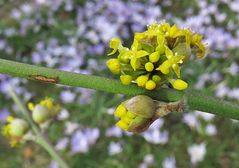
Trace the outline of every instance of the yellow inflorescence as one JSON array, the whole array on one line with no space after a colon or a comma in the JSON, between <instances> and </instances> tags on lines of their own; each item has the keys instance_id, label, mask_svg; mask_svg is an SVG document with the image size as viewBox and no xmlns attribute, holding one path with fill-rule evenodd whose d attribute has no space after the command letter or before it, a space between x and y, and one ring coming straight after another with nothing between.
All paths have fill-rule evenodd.
<instances>
[{"instance_id":1,"label":"yellow inflorescence","mask_svg":"<svg viewBox=\"0 0 239 168\"><path fill-rule=\"evenodd\" d=\"M118 51L119 55L115 58L108 60L106 64L112 73L117 74L121 74L120 78L122 83L123 84L127 85L131 83L136 83L138 86L146 88L148 90L153 90L159 86L166 85L166 87L169 82L176 90L183 90L187 87L187 83L180 79L181 67L185 61L190 60L191 55L195 54L199 58L204 57L206 50L206 46L201 42L203 37L193 32L189 29L181 29L174 25L171 26L169 23L166 22L162 23L154 23L148 26L147 30L141 33L135 33L134 40L131 48L123 47L120 39L116 38L112 38L110 42L110 46L113 50L109 55L113 55ZM173 83L169 81L175 80L176 81Z\"/></svg>"},{"instance_id":2,"label":"yellow inflorescence","mask_svg":"<svg viewBox=\"0 0 239 168\"><path fill-rule=\"evenodd\" d=\"M116 123L116 127L117 126L122 129L127 131L129 127L129 126L134 119L136 118L136 114L135 114L132 112L127 111L126 107L122 104L120 104L117 108L115 112L114 113L115 116L120 118L120 120Z\"/></svg>"}]
</instances>

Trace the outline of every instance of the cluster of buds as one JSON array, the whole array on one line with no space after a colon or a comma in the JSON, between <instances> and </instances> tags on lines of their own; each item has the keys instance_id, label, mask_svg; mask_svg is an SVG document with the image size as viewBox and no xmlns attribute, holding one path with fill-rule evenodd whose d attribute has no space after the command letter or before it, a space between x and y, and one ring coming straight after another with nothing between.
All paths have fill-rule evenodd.
<instances>
[{"instance_id":1,"label":"cluster of buds","mask_svg":"<svg viewBox=\"0 0 239 168\"><path fill-rule=\"evenodd\" d=\"M7 124L3 127L2 132L3 135L9 139L10 139L10 143L12 147L16 146L20 143L24 142L28 140L32 140L36 137L32 133L28 122L23 119L17 118L15 118L11 116L10 115L7 119ZM52 119L56 117L56 116L60 111L61 110L60 105L55 103L53 99L48 97L34 105L32 102L28 103L28 107L29 109L32 113L32 119L35 123L39 124L40 128L42 129L47 127Z\"/></svg>"},{"instance_id":2,"label":"cluster of buds","mask_svg":"<svg viewBox=\"0 0 239 168\"><path fill-rule=\"evenodd\" d=\"M15 146L23 140L25 135L26 135L29 130L29 125L24 119L16 118L9 116L7 119L7 124L3 127L2 132L2 134L10 140L10 143L13 148Z\"/></svg>"},{"instance_id":3,"label":"cluster of buds","mask_svg":"<svg viewBox=\"0 0 239 168\"><path fill-rule=\"evenodd\" d=\"M32 110L32 117L33 121L37 123L38 124L43 124L48 121L55 117L60 111L61 108L59 104L56 104L52 98L48 98L48 97L38 103L34 105L32 102L28 103L28 107L31 112Z\"/></svg>"},{"instance_id":4,"label":"cluster of buds","mask_svg":"<svg viewBox=\"0 0 239 168\"><path fill-rule=\"evenodd\" d=\"M170 26L170 24L165 22L166 23L154 23L148 26L148 28L145 32L139 33L135 33L133 43L130 49L126 47L122 46L120 39L116 38L112 38L110 42L110 47L114 50L107 55L114 55L118 50L118 54L117 58L113 58L108 60L106 64L110 70L114 74L120 74L120 79L123 85L128 85L132 83L136 83L139 87L143 87L148 90L152 90L160 86L171 84L173 88L179 90L183 90L187 88L188 84L180 78L180 68L183 63L190 59L190 57L194 55L198 58L204 57L206 50L205 46L202 42L202 37L197 34L193 33L190 29L179 29L176 25Z\"/></svg>"},{"instance_id":5,"label":"cluster of buds","mask_svg":"<svg viewBox=\"0 0 239 168\"><path fill-rule=\"evenodd\" d=\"M153 100L153 99L147 96L143 95L139 95L134 97L133 97L120 104L116 109L114 113L114 115L121 119L115 124L120 128L121 128L126 131L137 133L140 133L148 129L148 128L154 121L160 117L162 117L172 112L181 112L184 110L184 106L182 102L175 102L167 103Z\"/></svg>"}]
</instances>

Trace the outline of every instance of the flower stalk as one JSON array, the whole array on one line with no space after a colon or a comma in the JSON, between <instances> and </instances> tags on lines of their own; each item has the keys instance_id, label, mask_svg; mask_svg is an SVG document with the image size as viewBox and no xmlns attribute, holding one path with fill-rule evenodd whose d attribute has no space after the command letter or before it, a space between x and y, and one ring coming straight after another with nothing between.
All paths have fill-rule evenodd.
<instances>
[{"instance_id":1,"label":"flower stalk","mask_svg":"<svg viewBox=\"0 0 239 168\"><path fill-rule=\"evenodd\" d=\"M113 93L124 94L130 96L143 95L147 95L156 100L169 102L180 101L178 100L184 101L186 109L191 110L198 110L210 113L229 118L234 119L239 119L239 105L226 101L215 98L204 94L197 91L188 89L184 92L171 89L162 89L151 91L146 91L145 89L132 85L122 85L119 81L97 76L91 75L87 75L69 72L43 67L16 62L2 59L0 59L0 73L5 74L12 76L19 77L42 82L53 84L58 84L76 87L80 87L98 90Z\"/></svg>"},{"instance_id":2,"label":"flower stalk","mask_svg":"<svg viewBox=\"0 0 239 168\"><path fill-rule=\"evenodd\" d=\"M69 167L62 157L56 152L54 148L48 140L46 136L42 133L38 127L32 120L27 110L19 98L16 94L11 88L9 91L9 92L12 98L18 107L20 111L24 117L28 122L30 125L32 130L36 137L35 142L39 144L41 146L49 153L52 158L53 159L58 163L61 168L69 168Z\"/></svg>"}]
</instances>

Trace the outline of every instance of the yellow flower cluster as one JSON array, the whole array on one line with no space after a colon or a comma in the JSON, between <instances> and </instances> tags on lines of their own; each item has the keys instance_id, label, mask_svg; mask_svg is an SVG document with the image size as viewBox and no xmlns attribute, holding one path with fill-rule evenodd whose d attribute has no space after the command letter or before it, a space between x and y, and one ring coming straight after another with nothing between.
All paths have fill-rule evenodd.
<instances>
[{"instance_id":1,"label":"yellow flower cluster","mask_svg":"<svg viewBox=\"0 0 239 168\"><path fill-rule=\"evenodd\" d=\"M29 125L28 124L25 120L17 118L15 118L11 116L10 115L7 119L7 124L3 127L2 132L2 134L10 140L10 143L12 147L18 146L17 145L20 141L21 143L21 141L23 137L29 129Z\"/></svg>"},{"instance_id":2,"label":"yellow flower cluster","mask_svg":"<svg viewBox=\"0 0 239 168\"><path fill-rule=\"evenodd\" d=\"M138 86L143 87L148 90L152 90L159 86L161 86L170 83L175 89L179 90L183 90L187 88L188 84L184 81L180 79L180 67L185 61L189 60L192 55L196 55L197 58L201 58L205 56L206 48L202 42L202 36L195 34L189 29L179 29L176 25L170 26L170 24L165 22L166 23L154 23L148 26L148 28L145 32L139 33L135 33L133 43L130 49L122 45L120 39L116 38L112 38L110 42L110 47L114 50L107 55L114 55L118 50L118 54L117 58L113 58L108 60L106 64L110 70L114 74L120 74L120 79L123 85L128 85L135 82Z\"/></svg>"},{"instance_id":3,"label":"yellow flower cluster","mask_svg":"<svg viewBox=\"0 0 239 168\"><path fill-rule=\"evenodd\" d=\"M56 116L60 111L61 108L59 104L56 104L52 98L47 97L39 103L35 105L31 102L28 103L28 107L31 112L32 110L32 117L35 122L39 124L41 124Z\"/></svg>"},{"instance_id":4,"label":"yellow flower cluster","mask_svg":"<svg viewBox=\"0 0 239 168\"><path fill-rule=\"evenodd\" d=\"M139 133L145 131L155 119L156 105L154 101L154 100L147 96L142 95L138 95L120 104L116 109L114 113L114 115L120 119L116 124L118 127L126 131L137 133Z\"/></svg>"}]
</instances>

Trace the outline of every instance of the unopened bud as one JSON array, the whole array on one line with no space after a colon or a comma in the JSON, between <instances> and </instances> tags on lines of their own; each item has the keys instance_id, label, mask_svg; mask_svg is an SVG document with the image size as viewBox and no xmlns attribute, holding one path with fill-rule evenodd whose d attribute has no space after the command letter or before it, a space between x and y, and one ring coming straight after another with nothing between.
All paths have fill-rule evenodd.
<instances>
[{"instance_id":1,"label":"unopened bud","mask_svg":"<svg viewBox=\"0 0 239 168\"><path fill-rule=\"evenodd\" d=\"M11 136L16 137L20 137L24 135L27 131L29 129L29 125L28 124L25 120L21 119L15 119L13 120L12 120L10 124L10 128L9 132Z\"/></svg>"},{"instance_id":2,"label":"unopened bud","mask_svg":"<svg viewBox=\"0 0 239 168\"><path fill-rule=\"evenodd\" d=\"M33 110L32 115L33 120L37 123L39 124L43 123L49 119L50 117L50 113L47 108L44 107L38 104L38 106L37 104Z\"/></svg>"}]
</instances>

